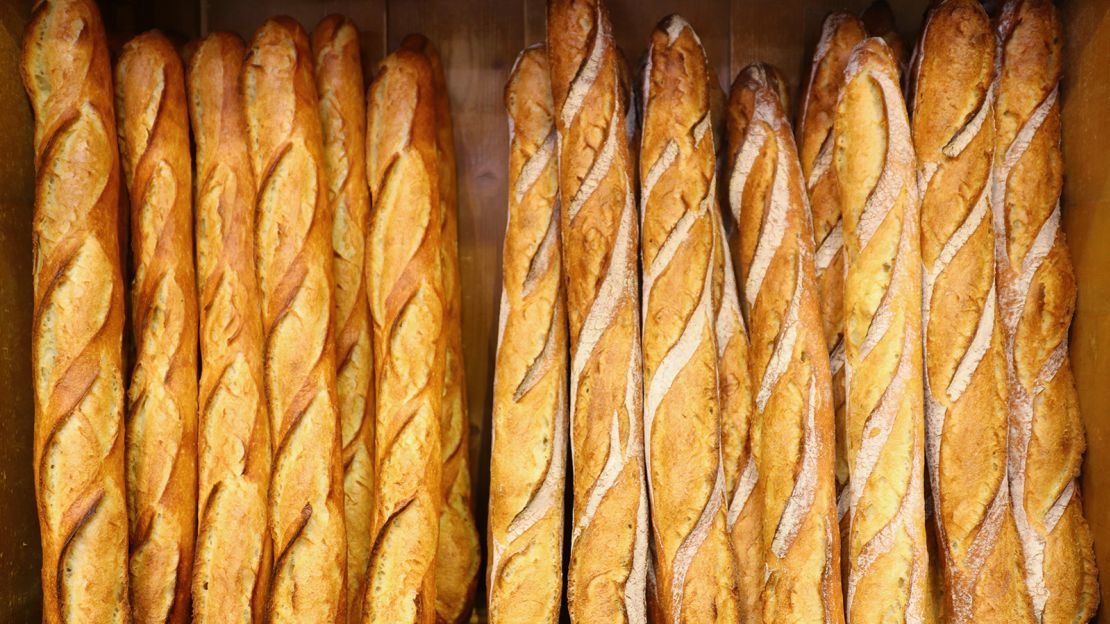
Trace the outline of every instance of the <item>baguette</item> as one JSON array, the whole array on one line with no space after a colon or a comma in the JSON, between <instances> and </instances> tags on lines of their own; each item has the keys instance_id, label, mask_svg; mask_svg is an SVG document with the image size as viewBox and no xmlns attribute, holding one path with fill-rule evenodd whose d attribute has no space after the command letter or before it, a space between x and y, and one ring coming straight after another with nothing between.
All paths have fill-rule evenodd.
<instances>
[{"instance_id":1,"label":"baguette","mask_svg":"<svg viewBox=\"0 0 1110 624\"><path fill-rule=\"evenodd\" d=\"M989 18L976 0L946 0L929 10L918 51L914 78L913 135L918 164L922 235L926 453L939 554L947 587L944 622L1029 621L1031 615L1022 579L1020 544L1012 516L1006 473L1007 416L1005 367L997 311L989 183L993 143L990 84L993 76L994 39Z\"/></svg>"},{"instance_id":2,"label":"baguette","mask_svg":"<svg viewBox=\"0 0 1110 624\"><path fill-rule=\"evenodd\" d=\"M517 58L504 92L510 126L509 205L504 247L503 285L499 325L491 438L491 493L489 511L489 621L493 624L523 622L556 624L559 620L562 589L562 548L567 436L566 392L567 358L565 302L563 298L554 115L546 50L541 44L525 49Z\"/></svg>"},{"instance_id":3,"label":"baguette","mask_svg":"<svg viewBox=\"0 0 1110 624\"><path fill-rule=\"evenodd\" d=\"M480 561L480 545L473 517L469 463L468 416L461 324L461 280L459 268L456 164L450 107L445 76L440 56L434 45L423 35L408 35L400 46L426 56L432 70L434 97L441 228L440 250L443 281L445 338L447 342L441 436L443 465L442 482L443 507L440 518L440 537L437 548L436 567L437 590L436 595L437 622L448 624L468 622L471 614Z\"/></svg>"},{"instance_id":4,"label":"baguette","mask_svg":"<svg viewBox=\"0 0 1110 624\"><path fill-rule=\"evenodd\" d=\"M333 319L336 345L336 380L342 445L344 508L344 523L347 535L347 620L357 623L371 544L374 479L373 462L374 416L373 356L369 310L366 297L365 250L370 204L365 172L365 100L357 28L348 18L332 14L321 21L311 35L327 180L328 211L333 215L331 238L335 291Z\"/></svg>"},{"instance_id":5,"label":"baguette","mask_svg":"<svg viewBox=\"0 0 1110 624\"><path fill-rule=\"evenodd\" d=\"M119 244L119 166L108 47L100 14L92 0L50 0L37 3L24 34L21 57L21 76L34 111L36 191L33 222L34 312L31 340L35 409L34 474L42 553L43 623L79 622L130 623L127 568L128 546L124 448L122 333L124 322L124 297Z\"/></svg>"},{"instance_id":6,"label":"baguette","mask_svg":"<svg viewBox=\"0 0 1110 624\"><path fill-rule=\"evenodd\" d=\"M236 34L213 33L200 42L192 57L187 74L189 106L196 149L196 218L197 280L199 298L201 373L198 404L198 534L193 579L193 620L198 624L221 622L255 622L263 619L273 549L267 530L267 494L270 482L271 452L268 415L263 392L263 338L254 253L254 177L250 162L239 78L246 45Z\"/></svg>"},{"instance_id":7,"label":"baguette","mask_svg":"<svg viewBox=\"0 0 1110 624\"><path fill-rule=\"evenodd\" d=\"M440 245L441 227L436 141L434 80L430 63L424 55L402 48L385 58L367 96L367 175L373 203L367 249L367 274L374 276L367 291L373 321L377 399L375 434L375 473L378 477L373 526L373 540L361 621L365 623L435 622L436 593L435 562L442 502L440 425L442 412L446 350L445 311Z\"/></svg>"},{"instance_id":8,"label":"baguette","mask_svg":"<svg viewBox=\"0 0 1110 624\"><path fill-rule=\"evenodd\" d=\"M811 210L816 249L815 262L824 329L830 361L836 428L836 468L838 507L842 544L847 540L847 489L849 477L845 423L844 351L844 275L843 224L835 168L830 166L833 146L832 132L836 103L844 81L844 71L853 48L867 36L861 20L848 13L834 12L825 18L820 39L813 57L809 80L804 93L797 129L797 144Z\"/></svg>"},{"instance_id":9,"label":"baguette","mask_svg":"<svg viewBox=\"0 0 1110 624\"><path fill-rule=\"evenodd\" d=\"M339 411L336 394L332 257L332 219L326 193L325 160L308 37L300 25L286 16L268 19L253 35L241 77L253 170L257 179L255 252L260 285L263 328L265 389L270 413L273 453L272 481L269 496L269 525L274 551L274 564L266 615L270 622L341 621L345 619L346 547Z\"/></svg>"},{"instance_id":10,"label":"baguette","mask_svg":"<svg viewBox=\"0 0 1110 624\"><path fill-rule=\"evenodd\" d=\"M126 446L131 557L129 567L132 613L135 622L186 622L189 618L190 585L197 514L197 372L198 314L194 270L192 224L192 175L183 67L171 42L158 31L150 31L129 41L123 48L115 69L117 127L119 131L120 153L131 204L132 254L134 265L132 315L136 353L129 389Z\"/></svg>"},{"instance_id":11,"label":"baguette","mask_svg":"<svg viewBox=\"0 0 1110 624\"><path fill-rule=\"evenodd\" d=\"M764 569L761 591L762 621L843 622L834 472L835 454L833 412L829 374L815 276L813 239L803 181L791 132L772 73L761 63L743 69L731 88L728 116L729 152L729 201L738 229L744 299L751 339L750 365L755 401L757 465L764 514L760 540Z\"/></svg>"},{"instance_id":12,"label":"baguette","mask_svg":"<svg viewBox=\"0 0 1110 624\"><path fill-rule=\"evenodd\" d=\"M1085 442L1068 354L1068 331L1075 306L1076 284L1060 219L1062 164L1058 91L1063 53L1061 27L1055 7L1047 0L1013 0L1005 4L997 26L998 50L995 92L995 144L992 195L998 287L1009 392L1010 435L1008 472L1014 515L1023 550L1025 583L1032 602L1036 622L1082 622L1094 617L1099 599L1091 535L1083 515L1078 478Z\"/></svg>"},{"instance_id":13,"label":"baguette","mask_svg":"<svg viewBox=\"0 0 1110 624\"><path fill-rule=\"evenodd\" d=\"M626 96L621 90L619 62L607 11L602 0L553 0L548 3L548 46L558 135L560 195L567 200L561 215L570 348L570 434L574 464L574 506L567 580L568 604L571 622L645 622L649 523L643 459L641 352L639 342L636 211L633 166L626 135Z\"/></svg>"},{"instance_id":14,"label":"baguette","mask_svg":"<svg viewBox=\"0 0 1110 624\"><path fill-rule=\"evenodd\" d=\"M674 14L661 21L652 33L643 83L643 116L640 151L643 283L642 288L642 338L645 394L644 419L645 452L653 532L653 560L660 614L666 622L731 622L739 619L736 576L727 527L717 375L717 352L713 296L717 236L715 152L709 107L708 63L696 33L684 19Z\"/></svg>"},{"instance_id":15,"label":"baguette","mask_svg":"<svg viewBox=\"0 0 1110 624\"><path fill-rule=\"evenodd\" d=\"M882 39L870 38L856 46L849 61L835 116L833 164L836 170L844 222L846 270L845 289L845 360L847 392L847 435L850 476L848 510L850 525L847 553L850 571L846 591L846 610L850 622L870 622L885 618L895 621L921 621L924 616L926 579L928 568L924 519L924 432L921 336L921 254L914 150L894 59Z\"/></svg>"}]
</instances>

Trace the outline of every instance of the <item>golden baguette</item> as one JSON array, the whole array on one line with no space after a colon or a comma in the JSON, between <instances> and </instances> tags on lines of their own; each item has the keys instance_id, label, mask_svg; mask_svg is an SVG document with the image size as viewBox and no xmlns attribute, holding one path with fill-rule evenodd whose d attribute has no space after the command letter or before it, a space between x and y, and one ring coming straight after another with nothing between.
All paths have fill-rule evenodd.
<instances>
[{"instance_id":1,"label":"golden baguette","mask_svg":"<svg viewBox=\"0 0 1110 624\"><path fill-rule=\"evenodd\" d=\"M366 295L365 250L370 204L365 171L365 100L357 28L353 22L339 15L326 16L311 34L324 152L329 213L333 216L331 238L335 290L333 319L337 361L336 382L342 445L344 517L347 539L347 621L357 623L371 546L374 476L373 463L374 415L373 354L370 317Z\"/></svg>"},{"instance_id":2,"label":"golden baguette","mask_svg":"<svg viewBox=\"0 0 1110 624\"><path fill-rule=\"evenodd\" d=\"M845 360L847 392L847 436L850 476L848 508L850 528L846 554L850 558L846 597L847 616L850 622L921 621L924 616L925 590L928 567L924 520L924 432L921 336L921 255L914 151L894 58L881 38L869 38L857 46L850 57L835 116L833 164L836 170L843 214L846 267L845 293Z\"/></svg>"},{"instance_id":3,"label":"golden baguette","mask_svg":"<svg viewBox=\"0 0 1110 624\"><path fill-rule=\"evenodd\" d=\"M239 80L246 45L237 35L215 32L199 42L187 70L188 102L196 148L196 189L195 212L201 367L198 404L198 535L192 583L193 621L199 624L222 622L254 622L263 620L272 558L272 545L267 529L267 494L270 482L271 450L268 415L264 395L262 323L254 254L254 176L251 168Z\"/></svg>"},{"instance_id":4,"label":"golden baguette","mask_svg":"<svg viewBox=\"0 0 1110 624\"><path fill-rule=\"evenodd\" d=\"M323 142L308 38L301 26L287 16L268 19L253 35L241 77L253 169L257 180L255 253L262 301L265 387L271 422L273 469L269 498L269 524L274 551L274 564L267 608L269 622L345 621L346 547L339 410L336 395L332 255L332 217L327 199Z\"/></svg>"},{"instance_id":5,"label":"golden baguette","mask_svg":"<svg viewBox=\"0 0 1110 624\"><path fill-rule=\"evenodd\" d=\"M193 254L192 207L192 171L183 66L172 44L160 32L150 31L127 42L114 68L121 161L130 196L133 263L132 310L136 357L129 387L126 451L131 558L129 564L132 616L136 622L187 622L188 618L197 511L197 364L198 316Z\"/></svg>"},{"instance_id":6,"label":"golden baguette","mask_svg":"<svg viewBox=\"0 0 1110 624\"><path fill-rule=\"evenodd\" d=\"M443 281L445 338L447 342L441 434L443 464L442 483L443 507L440 518L440 533L436 562L436 599L437 623L452 624L470 621L480 562L480 547L472 509L469 458L469 428L461 324L461 280L459 267L456 165L450 105L442 62L436 47L423 35L414 34L405 37L400 46L426 56L432 71L434 98L441 229L440 248Z\"/></svg>"},{"instance_id":7,"label":"golden baguette","mask_svg":"<svg viewBox=\"0 0 1110 624\"><path fill-rule=\"evenodd\" d=\"M574 504L567 586L571 622L645 622L649 523L643 460L642 388L637 271L637 229L633 165L626 135L626 97L621 88L619 60L603 0L551 0L548 5L548 47L558 134L560 193L564 203L561 218L570 347L570 434L574 464Z\"/></svg>"},{"instance_id":8,"label":"golden baguette","mask_svg":"<svg viewBox=\"0 0 1110 624\"><path fill-rule=\"evenodd\" d=\"M524 49L516 60L505 88L505 103L509 119L510 137L508 218L506 227L491 438L489 525L489 621L494 624L559 622L562 589L562 546L567 437L567 349L565 303L563 297L557 171L556 137L547 58L543 44Z\"/></svg>"},{"instance_id":9,"label":"golden baguette","mask_svg":"<svg viewBox=\"0 0 1110 624\"><path fill-rule=\"evenodd\" d=\"M375 439L375 472L378 478L375 502L373 543L361 621L387 623L434 622L436 617L436 553L442 504L440 426L443 400L446 330L440 243L441 230L436 141L434 80L430 63L424 55L402 48L385 58L367 96L367 175L373 203L367 249L367 273L374 277L367 292L373 322L377 400Z\"/></svg>"},{"instance_id":10,"label":"golden baguette","mask_svg":"<svg viewBox=\"0 0 1110 624\"><path fill-rule=\"evenodd\" d=\"M1049 0L1011 0L1005 4L997 25L998 50L995 89L995 143L992 196L999 299L1008 380L1010 425L1008 475L1015 521L1023 548L1025 582L1036 622L1084 622L1093 617L1099 601L1091 534L1084 518L1077 479L1085 444L1068 352L1068 332L1075 305L1076 283L1059 217L1063 169L1060 145L1060 105L1058 96L1063 54L1061 24L1056 10Z\"/></svg>"},{"instance_id":11,"label":"golden baguette","mask_svg":"<svg viewBox=\"0 0 1110 624\"><path fill-rule=\"evenodd\" d=\"M912 131L918 162L922 238L926 451L939 554L945 577L945 622L1029 621L1030 612L1022 578L1020 544L1012 516L1006 472L1007 415L1005 366L997 307L989 183L993 145L991 94L995 43L989 17L976 0L944 0L929 11L916 57Z\"/></svg>"},{"instance_id":12,"label":"golden baguette","mask_svg":"<svg viewBox=\"0 0 1110 624\"><path fill-rule=\"evenodd\" d=\"M35 209L32 223L34 308L31 342L35 408L34 473L43 562L41 570L43 623L54 624L74 621L123 624L131 621L128 597L128 536L124 462L124 384L121 348L124 319L124 289L120 262L119 221L120 176L108 46L99 12L91 0L50 0L37 3L24 34L20 64L22 79L34 111Z\"/></svg>"},{"instance_id":13,"label":"golden baguette","mask_svg":"<svg viewBox=\"0 0 1110 624\"><path fill-rule=\"evenodd\" d=\"M830 360L836 428L836 467L838 506L842 543L846 543L847 533L846 505L848 500L845 494L848 482L847 441L845 427L844 357L843 346L844 316L844 265L842 217L835 169L830 166L833 146L832 132L836 103L844 81L844 70L852 50L866 35L863 25L854 15L835 11L825 18L820 39L815 52L798 119L797 144L811 210L816 250L815 263L824 328Z\"/></svg>"},{"instance_id":14,"label":"golden baguette","mask_svg":"<svg viewBox=\"0 0 1110 624\"><path fill-rule=\"evenodd\" d=\"M755 401L756 472L762 497L763 522L760 538L764 572L761 581L761 621L843 622L834 472L835 452L833 413L829 373L815 277L813 239L802 176L790 128L773 74L761 63L743 69L731 88L728 116L729 139L728 182L730 206L739 230L740 267L751 342L750 365Z\"/></svg>"},{"instance_id":15,"label":"golden baguette","mask_svg":"<svg viewBox=\"0 0 1110 624\"><path fill-rule=\"evenodd\" d=\"M643 283L642 312L645 399L644 414L645 457L652 517L654 575L661 618L675 622L733 622L739 618L736 579L727 526L717 375L716 329L713 302L713 283L718 235L714 144L709 106L709 80L707 62L700 40L685 19L673 14L659 23L652 34L644 75L642 138L640 148Z\"/></svg>"}]
</instances>

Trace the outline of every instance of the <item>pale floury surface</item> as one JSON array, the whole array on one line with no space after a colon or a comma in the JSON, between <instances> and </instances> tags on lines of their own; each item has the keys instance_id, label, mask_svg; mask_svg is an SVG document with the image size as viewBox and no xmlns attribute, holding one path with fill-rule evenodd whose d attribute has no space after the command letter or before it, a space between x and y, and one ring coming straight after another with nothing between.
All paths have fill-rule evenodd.
<instances>
[{"instance_id":1,"label":"pale floury surface","mask_svg":"<svg viewBox=\"0 0 1110 624\"><path fill-rule=\"evenodd\" d=\"M88 0L51 0L38 4L24 35L21 62L22 77L35 115L34 143L36 179L35 211L32 226L35 310L31 340L35 408L34 471L42 555L43 623L79 622L130 623L127 576L128 534L124 465L124 384L121 351L125 295L119 257L119 200L120 178L108 48L101 19L94 3Z\"/></svg>"},{"instance_id":2,"label":"pale floury surface","mask_svg":"<svg viewBox=\"0 0 1110 624\"><path fill-rule=\"evenodd\" d=\"M654 578L661 619L668 622L733 622L739 618L736 579L728 532L720 433L721 424L717 382L717 352L713 292L716 246L720 243L717 220L715 153L709 103L709 74L702 44L689 24L679 16L669 16L653 31L643 78L643 120L640 149L643 282L642 311L645 401L644 412L645 456L652 516Z\"/></svg>"},{"instance_id":3,"label":"pale floury surface","mask_svg":"<svg viewBox=\"0 0 1110 624\"><path fill-rule=\"evenodd\" d=\"M323 142L308 38L300 25L288 18L270 18L259 28L251 42L241 77L253 170L257 181L255 254L260 285L264 344L264 380L271 422L273 466L269 496L269 522L275 560L266 615L270 622L343 621L345 617L346 550L339 412L336 398L331 229L332 219L327 201Z\"/></svg>"},{"instance_id":4,"label":"pale floury surface","mask_svg":"<svg viewBox=\"0 0 1110 624\"><path fill-rule=\"evenodd\" d=\"M261 621L263 617L273 555L267 525L267 497L271 467L271 446L263 383L263 338L254 254L254 176L251 168L239 80L245 45L237 35L214 33L200 43L190 62L187 75L188 100L196 151L196 188L195 209L201 374L198 399L198 533L192 583L193 621L199 624Z\"/></svg>"},{"instance_id":5,"label":"pale floury surface","mask_svg":"<svg viewBox=\"0 0 1110 624\"><path fill-rule=\"evenodd\" d=\"M504 92L510 131L508 218L505 239L492 424L489 520L489 621L494 624L525 622L555 624L559 619L563 584L562 551L567 438L567 349L565 303L563 296L555 128L546 50L539 45L525 49L518 57Z\"/></svg>"},{"instance_id":6,"label":"pale floury surface","mask_svg":"<svg viewBox=\"0 0 1110 624\"><path fill-rule=\"evenodd\" d=\"M373 203L367 249L367 273L375 277L367 289L374 331L377 402L375 434L375 472L378 477L374 508L374 535L361 621L377 623L430 623L436 620L436 557L442 503L441 480L442 465L440 433L446 344L440 238L441 231L432 68L426 56L403 48L385 58L367 96L367 175Z\"/></svg>"},{"instance_id":7,"label":"pale floury surface","mask_svg":"<svg viewBox=\"0 0 1110 624\"><path fill-rule=\"evenodd\" d=\"M845 341L850 531L844 555L850 558L845 600L848 620L861 623L878 621L917 622L924 620L927 565L924 512L924 430L921 335L921 258L915 159L905 107L898 84L898 73L893 57L881 39L871 38L858 45L852 54L835 115L833 163L837 171L843 215L846 260L845 303Z\"/></svg>"},{"instance_id":8,"label":"pale floury surface","mask_svg":"<svg viewBox=\"0 0 1110 624\"><path fill-rule=\"evenodd\" d=\"M619 64L607 11L600 0L554 0L548 4L548 45L558 134L562 232L570 345L570 415L575 507L572 516L570 559L567 575L569 612L573 622L645 622L645 592L648 561L648 507L643 463L642 390L637 272L637 229L633 166L626 137L625 96L621 89Z\"/></svg>"},{"instance_id":9,"label":"pale floury surface","mask_svg":"<svg viewBox=\"0 0 1110 624\"><path fill-rule=\"evenodd\" d=\"M197 308L193 253L192 204L192 171L183 66L172 44L156 30L134 38L125 45L116 66L116 108L121 158L131 205L132 260L134 271L131 308L136 354L129 387L126 450L131 557L129 563L132 616L136 622L188 622L197 506Z\"/></svg>"},{"instance_id":10,"label":"pale floury surface","mask_svg":"<svg viewBox=\"0 0 1110 624\"><path fill-rule=\"evenodd\" d=\"M728 108L729 160L728 200L739 230L740 271L751 340L750 360L759 448L756 458L763 519L759 537L765 572L760 588L761 622L843 622L834 472L835 454L833 412L828 363L815 278L813 236L801 171L790 128L781 105L777 81L766 66L757 64L743 70L733 85Z\"/></svg>"},{"instance_id":11,"label":"pale floury surface","mask_svg":"<svg viewBox=\"0 0 1110 624\"><path fill-rule=\"evenodd\" d=\"M996 28L999 45L995 86L995 149L991 200L994 210L998 290L1009 390L1010 429L1008 470L1014 517L1022 545L1025 585L1031 599L1035 622L1080 622L1093 618L1099 599L1091 536L1083 514L1077 479L1085 443L1068 353L1068 332L1075 305L1076 283L1059 217L1063 169L1060 139L1059 85L1062 57L1062 33L1056 8L1047 0L1014 0L1006 3Z\"/></svg>"},{"instance_id":12,"label":"pale floury surface","mask_svg":"<svg viewBox=\"0 0 1110 624\"><path fill-rule=\"evenodd\" d=\"M1021 549L1011 512L1006 470L1007 415L1005 365L998 314L990 199L990 174L993 140L991 85L995 44L989 18L976 0L947 0L930 11L916 57L913 132L921 197L926 441L926 455L939 557L933 564L945 568L945 622L1029 621L1030 611L1021 574Z\"/></svg>"},{"instance_id":13,"label":"pale floury surface","mask_svg":"<svg viewBox=\"0 0 1110 624\"><path fill-rule=\"evenodd\" d=\"M315 76L319 100L319 113L323 133L327 196L332 220L331 241L335 289L333 317L337 365L336 384L342 443L344 518L347 536L347 619L357 623L371 544L371 523L374 483L373 460L374 418L373 355L371 340L371 323L366 295L365 246L370 205L365 173L365 104L357 28L349 19L334 15L321 20L312 34Z\"/></svg>"}]
</instances>

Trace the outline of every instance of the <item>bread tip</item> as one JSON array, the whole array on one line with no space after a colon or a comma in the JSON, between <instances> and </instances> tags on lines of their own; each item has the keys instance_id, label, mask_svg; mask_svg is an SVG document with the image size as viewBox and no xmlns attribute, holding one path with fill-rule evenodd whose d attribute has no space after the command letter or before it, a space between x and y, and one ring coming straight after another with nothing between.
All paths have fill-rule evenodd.
<instances>
[{"instance_id":1,"label":"bread tip","mask_svg":"<svg viewBox=\"0 0 1110 624\"><path fill-rule=\"evenodd\" d=\"M674 13L665 17L659 21L655 31L665 33L667 37L667 45L673 45L678 39L684 30L688 30L700 46L701 42L696 32L688 21L678 13Z\"/></svg>"}]
</instances>

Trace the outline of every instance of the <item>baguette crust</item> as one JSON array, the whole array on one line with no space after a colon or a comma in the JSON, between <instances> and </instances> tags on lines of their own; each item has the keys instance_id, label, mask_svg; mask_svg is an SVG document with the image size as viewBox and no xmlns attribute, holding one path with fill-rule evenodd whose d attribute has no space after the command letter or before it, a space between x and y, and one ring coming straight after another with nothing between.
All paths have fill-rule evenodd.
<instances>
[{"instance_id":1,"label":"baguette crust","mask_svg":"<svg viewBox=\"0 0 1110 624\"><path fill-rule=\"evenodd\" d=\"M365 172L365 104L357 28L351 20L332 14L321 21L311 35L320 119L323 135L329 211L333 216L331 239L335 286L334 313L337 370L336 378L342 445L344 508L344 520L347 536L347 620L358 623L371 542L374 483L373 458L374 416L373 355L369 309L366 297L365 250L370 204Z\"/></svg>"},{"instance_id":2,"label":"baguette crust","mask_svg":"<svg viewBox=\"0 0 1110 624\"><path fill-rule=\"evenodd\" d=\"M1005 364L997 306L989 182L994 142L990 90L994 61L994 39L989 17L976 0L944 0L928 13L917 56L913 109L913 135L918 164L922 236L926 451L939 553L947 587L944 609L946 622L1028 622L1031 614L1023 583L1020 544L1012 516L1006 470L1007 413Z\"/></svg>"},{"instance_id":3,"label":"baguette crust","mask_svg":"<svg viewBox=\"0 0 1110 624\"><path fill-rule=\"evenodd\" d=\"M637 231L633 167L626 135L626 96L621 90L619 63L607 11L601 0L553 0L548 3L548 46L559 143L560 194L567 201L561 216L571 358L570 383L571 442L574 465L574 507L567 586L571 622L644 622L646 618L648 511L643 460L641 355L638 336Z\"/></svg>"},{"instance_id":4,"label":"baguette crust","mask_svg":"<svg viewBox=\"0 0 1110 624\"><path fill-rule=\"evenodd\" d=\"M443 278L445 338L447 342L441 435L443 465L442 482L443 507L440 518L440 533L436 561L436 599L437 621L443 624L469 622L480 564L480 546L472 511L468 435L469 424L461 327L461 280L459 268L456 163L449 98L441 58L435 46L423 35L415 34L405 37L400 46L426 56L432 71L434 96L441 233L440 253Z\"/></svg>"},{"instance_id":5,"label":"baguette crust","mask_svg":"<svg viewBox=\"0 0 1110 624\"><path fill-rule=\"evenodd\" d=\"M37 3L23 38L21 69L23 82L34 110L36 191L33 227L34 315L31 344L35 400L34 471L42 553L43 622L129 622L127 562L128 552L127 515L124 469L124 385L121 350L124 312L122 272L119 257L119 167L108 48L101 19L94 3L88 0L53 0Z\"/></svg>"},{"instance_id":6,"label":"baguette crust","mask_svg":"<svg viewBox=\"0 0 1110 624\"><path fill-rule=\"evenodd\" d=\"M201 372L198 405L198 534L193 576L193 620L198 624L222 622L255 622L263 620L273 546L267 531L267 494L270 482L271 454L268 414L263 392L263 336L254 253L254 178L247 147L247 136L239 80L246 45L236 34L214 32L199 43L188 66L187 81L190 113L196 148L196 217L197 279L199 297Z\"/></svg>"},{"instance_id":7,"label":"baguette crust","mask_svg":"<svg viewBox=\"0 0 1110 624\"><path fill-rule=\"evenodd\" d=\"M377 400L375 452L375 472L378 476L374 518L374 538L363 608L363 622L434 622L436 593L435 562L442 504L440 427L443 401L446 332L440 242L441 230L435 126L434 77L426 56L401 48L384 59L368 94L367 173L373 204L367 250L367 274L375 277L367 289L374 331Z\"/></svg>"},{"instance_id":8,"label":"baguette crust","mask_svg":"<svg viewBox=\"0 0 1110 624\"><path fill-rule=\"evenodd\" d=\"M924 516L924 431L921 338L921 256L914 152L894 59L882 39L869 38L856 47L850 59L835 115L833 160L840 189L847 269L845 284L845 365L847 372L847 415L850 535L846 551L850 561L845 605L851 622L893 621L920 622L925 615L925 584L928 568Z\"/></svg>"},{"instance_id":9,"label":"baguette crust","mask_svg":"<svg viewBox=\"0 0 1110 624\"><path fill-rule=\"evenodd\" d=\"M833 148L832 132L836 103L844 82L844 71L852 50L866 35L862 22L853 15L835 11L825 18L820 39L813 57L809 81L804 93L797 131L797 144L811 210L816 250L815 265L823 322L831 369L836 428L836 469L838 504L842 541L846 541L848 524L846 519L848 478L847 443L845 423L844 358L844 264L842 215L835 168L830 165Z\"/></svg>"},{"instance_id":10,"label":"baguette crust","mask_svg":"<svg viewBox=\"0 0 1110 624\"><path fill-rule=\"evenodd\" d=\"M132 253L134 269L132 311L137 355L128 391L128 415L126 445L130 539L129 581L133 617L136 622L187 622L190 614L189 603L197 508L197 308L192 235L192 173L183 67L171 42L158 31L147 32L126 43L115 67L116 107L121 159L131 202Z\"/></svg>"},{"instance_id":11,"label":"baguette crust","mask_svg":"<svg viewBox=\"0 0 1110 624\"><path fill-rule=\"evenodd\" d=\"M271 419L273 470L269 495L270 531L274 546L274 565L266 617L272 622L345 621L346 549L339 412L336 393L331 246L332 218L327 200L322 137L309 41L302 27L287 16L268 19L254 34L243 69L242 82L252 163L258 185L256 200L256 255L262 302L265 388Z\"/></svg>"},{"instance_id":12,"label":"baguette crust","mask_svg":"<svg viewBox=\"0 0 1110 624\"><path fill-rule=\"evenodd\" d=\"M762 621L843 622L834 472L835 454L833 411L829 373L815 278L813 240L804 186L790 129L772 72L758 63L743 70L731 88L729 108L729 200L738 229L745 306L752 339L750 357L758 432L757 468L763 500L763 521L760 539L765 571L761 588Z\"/></svg>"},{"instance_id":13,"label":"baguette crust","mask_svg":"<svg viewBox=\"0 0 1110 624\"><path fill-rule=\"evenodd\" d=\"M1099 599L1091 535L1083 515L1077 479L1085 443L1068 355L1068 330L1074 309L1076 284L1059 215L1062 169L1058 91L1062 58L1062 33L1056 10L1048 0L1012 0L1004 6L997 28L999 46L995 87L995 151L992 194L999 296L1009 388L1010 435L1008 468L1014 516L1023 547L1025 582L1036 622L1080 622L1093 618Z\"/></svg>"},{"instance_id":14,"label":"baguette crust","mask_svg":"<svg viewBox=\"0 0 1110 624\"><path fill-rule=\"evenodd\" d=\"M562 589L562 546L567 437L567 347L565 305L563 298L555 125L546 51L542 44L525 49L518 57L504 92L510 126L509 192L491 436L491 493L489 511L489 621L494 624L523 622L556 624L559 620Z\"/></svg>"},{"instance_id":15,"label":"baguette crust","mask_svg":"<svg viewBox=\"0 0 1110 624\"><path fill-rule=\"evenodd\" d=\"M646 403L644 408L645 454L652 519L654 575L661 618L669 622L732 622L739 619L736 578L727 525L717 375L716 328L713 303L713 282L718 238L714 141L711 126L707 61L699 38L686 21L674 14L661 21L652 34L644 75L644 109L640 155L643 281L642 310L644 379Z\"/></svg>"}]
</instances>

